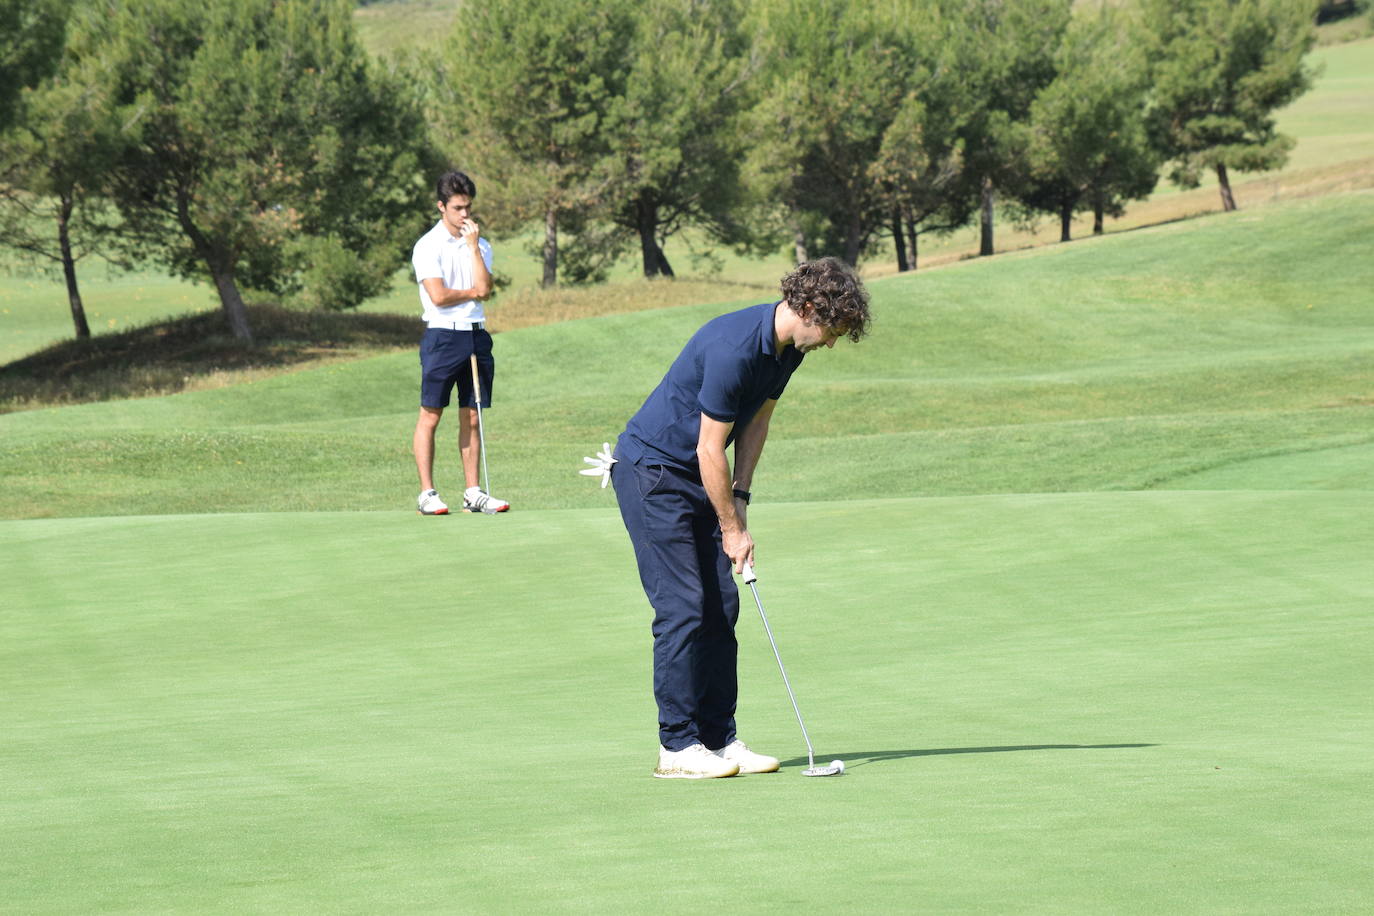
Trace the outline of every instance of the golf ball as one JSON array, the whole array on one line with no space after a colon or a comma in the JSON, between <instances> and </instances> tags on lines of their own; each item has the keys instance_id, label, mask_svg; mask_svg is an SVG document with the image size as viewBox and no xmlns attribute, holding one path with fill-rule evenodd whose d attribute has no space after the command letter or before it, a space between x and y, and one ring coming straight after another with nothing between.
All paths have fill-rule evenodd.
<instances>
[{"instance_id":1,"label":"golf ball","mask_svg":"<svg viewBox=\"0 0 1374 916\"><path fill-rule=\"evenodd\" d=\"M831 761L830 766L837 769L839 773L843 773L845 769L844 761L836 759Z\"/></svg>"}]
</instances>

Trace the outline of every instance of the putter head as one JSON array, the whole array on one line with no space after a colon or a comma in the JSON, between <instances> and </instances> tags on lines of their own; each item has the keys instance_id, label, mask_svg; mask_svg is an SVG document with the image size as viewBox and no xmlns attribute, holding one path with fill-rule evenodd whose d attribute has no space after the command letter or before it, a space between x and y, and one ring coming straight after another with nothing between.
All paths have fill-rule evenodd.
<instances>
[{"instance_id":1,"label":"putter head","mask_svg":"<svg viewBox=\"0 0 1374 916\"><path fill-rule=\"evenodd\" d=\"M842 761L838 760L834 760L828 765L812 766L802 771L802 775L807 776L835 776L842 775L845 769Z\"/></svg>"}]
</instances>

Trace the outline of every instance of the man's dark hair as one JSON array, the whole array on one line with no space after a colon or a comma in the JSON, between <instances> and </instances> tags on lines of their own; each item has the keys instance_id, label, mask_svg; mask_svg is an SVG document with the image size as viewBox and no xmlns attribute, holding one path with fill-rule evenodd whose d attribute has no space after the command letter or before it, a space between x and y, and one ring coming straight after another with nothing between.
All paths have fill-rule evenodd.
<instances>
[{"instance_id":1,"label":"man's dark hair","mask_svg":"<svg viewBox=\"0 0 1374 916\"><path fill-rule=\"evenodd\" d=\"M475 183L463 172L454 170L445 173L438 179L436 189L438 202L446 204L453 195L466 195L470 200L475 198L477 193Z\"/></svg>"},{"instance_id":2,"label":"man's dark hair","mask_svg":"<svg viewBox=\"0 0 1374 916\"><path fill-rule=\"evenodd\" d=\"M781 280L781 288L784 299L792 310L800 315L809 316L826 328L845 328L847 338L856 343L866 334L870 318L868 293L852 269L838 258L826 257L802 263Z\"/></svg>"}]
</instances>

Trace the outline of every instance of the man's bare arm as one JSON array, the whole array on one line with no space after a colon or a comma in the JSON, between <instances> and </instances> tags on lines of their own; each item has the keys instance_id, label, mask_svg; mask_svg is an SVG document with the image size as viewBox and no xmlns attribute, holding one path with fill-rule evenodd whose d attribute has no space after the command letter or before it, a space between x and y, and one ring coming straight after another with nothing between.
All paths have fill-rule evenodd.
<instances>
[{"instance_id":1,"label":"man's bare arm","mask_svg":"<svg viewBox=\"0 0 1374 916\"><path fill-rule=\"evenodd\" d=\"M738 511L732 491L732 474L729 460L726 454L726 441L734 424L714 420L703 414L701 418L697 454L703 486L717 514L722 532L723 549L732 562L736 573L741 573L743 564L753 562L753 541L747 529L744 516Z\"/></svg>"},{"instance_id":2,"label":"man's bare arm","mask_svg":"<svg viewBox=\"0 0 1374 916\"><path fill-rule=\"evenodd\" d=\"M733 487L748 491L751 487L753 475L768 435L769 423L777 401L770 398L763 404L748 424L737 436L734 443L734 474Z\"/></svg>"}]
</instances>

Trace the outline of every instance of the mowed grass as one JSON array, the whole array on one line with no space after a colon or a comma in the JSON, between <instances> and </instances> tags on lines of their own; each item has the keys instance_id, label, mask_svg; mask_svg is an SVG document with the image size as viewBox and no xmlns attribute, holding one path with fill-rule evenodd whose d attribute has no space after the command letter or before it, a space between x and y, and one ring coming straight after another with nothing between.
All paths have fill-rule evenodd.
<instances>
[{"instance_id":1,"label":"mowed grass","mask_svg":"<svg viewBox=\"0 0 1374 916\"><path fill-rule=\"evenodd\" d=\"M151 270L112 274L107 268L82 261L78 269L87 320L93 335L116 334L158 319L218 307L212 289L172 278ZM0 366L58 341L75 337L65 285L59 277L36 274L0 260Z\"/></svg>"},{"instance_id":2,"label":"mowed grass","mask_svg":"<svg viewBox=\"0 0 1374 916\"><path fill-rule=\"evenodd\" d=\"M901 496L1138 489L1178 484L1203 471L1274 456L1371 447L1374 442L1374 327L1370 312L1374 265L1365 253L1374 222L1374 198L1365 192L1220 216L871 283L876 317L870 339L810 356L784 397L755 489L767 502ZM0 415L1 517L317 510L408 510L416 488L410 448L418 370L414 353L399 353L175 396ZM586 455L616 435L691 332L707 317L744 301L601 317L498 334L497 402L485 415L492 486L520 509L604 507L608 496L574 473ZM443 494L459 486L452 422L442 427L437 483Z\"/></svg>"},{"instance_id":3,"label":"mowed grass","mask_svg":"<svg viewBox=\"0 0 1374 916\"><path fill-rule=\"evenodd\" d=\"M0 845L0 895L14 912L695 912L714 899L739 912L1357 912L1373 892L1368 792L1374 773L1374 693L1369 676L1374 568L1368 561L1373 492L1207 492L1026 495L759 505L754 511L762 595L820 759L848 762L842 778L804 779L805 750L747 590L741 616L741 734L785 760L782 774L698 783L651 780L655 730L649 690L649 617L618 518L610 508L421 520L400 512L219 515L0 522Z\"/></svg>"},{"instance_id":4,"label":"mowed grass","mask_svg":"<svg viewBox=\"0 0 1374 916\"><path fill-rule=\"evenodd\" d=\"M584 454L615 434L692 329L725 304L615 315L500 334L500 405L487 413L495 485L518 504L507 516L415 517L409 442L416 366L408 352L281 375L223 389L0 416L0 710L0 899L19 912L239 911L692 912L717 899L740 911L1353 912L1370 899L1374 825L1366 815L1374 758L1371 512L1374 508L1374 366L1368 195L1355 194L1217 217L873 283L876 318L871 339L808 358L776 416L751 512L764 600L821 760L845 759L845 777L803 779L804 746L747 591L742 599L740 728L748 742L785 758L781 775L699 783L654 781L649 616L610 494L574 474Z\"/></svg>"}]
</instances>

